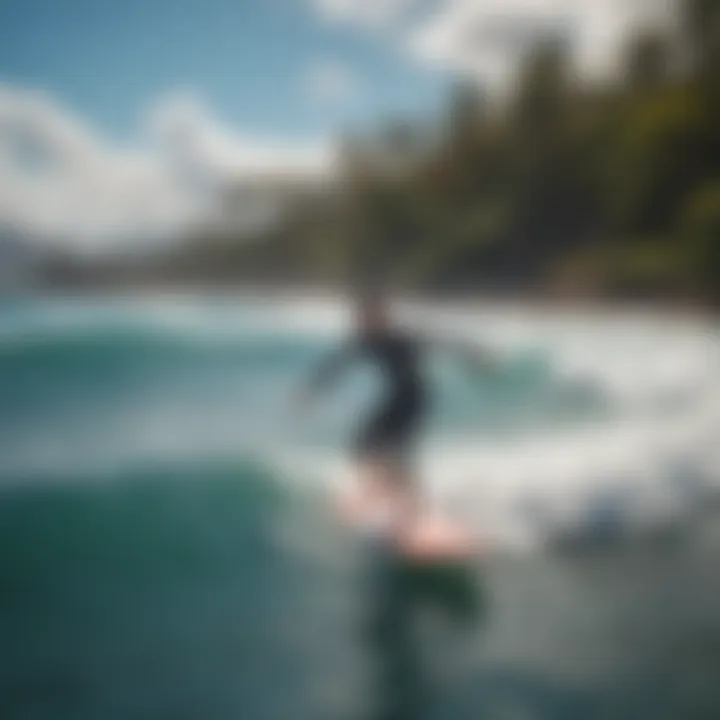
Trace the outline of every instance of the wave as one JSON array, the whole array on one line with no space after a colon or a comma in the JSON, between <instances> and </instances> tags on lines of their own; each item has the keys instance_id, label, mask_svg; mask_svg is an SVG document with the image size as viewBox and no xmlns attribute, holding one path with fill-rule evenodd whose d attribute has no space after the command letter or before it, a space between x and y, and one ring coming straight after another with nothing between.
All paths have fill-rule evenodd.
<instances>
[{"instance_id":1,"label":"wave","mask_svg":"<svg viewBox=\"0 0 720 720\"><path fill-rule=\"evenodd\" d=\"M142 574L158 553L174 555L179 573L203 573L207 567L197 565L205 556L226 561L229 555L242 564L241 552L251 563L262 561L253 556L260 533L274 542L281 531L274 520L287 509L290 498L288 490L267 465L238 458L199 461L131 464L82 473L56 467L53 474L29 470L16 477L17 483L2 488L0 507L0 536L6 540L5 547L14 547L12 558L5 556L0 562L3 578L8 581L8 563L11 558L19 574L31 569L34 554L57 555L86 572L88 561L97 558L120 560L133 575ZM172 572L172 558L165 557L161 568L163 573ZM53 572L64 572L53 564ZM94 570L102 574L102 566Z\"/></svg>"},{"instance_id":2,"label":"wave","mask_svg":"<svg viewBox=\"0 0 720 720\"><path fill-rule=\"evenodd\" d=\"M241 484L250 457L259 471L283 486L330 490L351 471L341 451L358 407L365 407L369 386L351 382L316 420L289 421L281 401L307 364L338 333L340 314L324 305L220 302L107 303L94 307L86 301L78 304L42 304L0 315L0 424L5 432L0 480L4 493L20 486L137 483L155 484L160 476L203 482L224 467ZM720 423L720 392L717 380L718 343L710 328L589 319L526 318L519 315L427 313L427 320L472 341L486 341L502 350L506 361L495 375L471 379L446 362L436 367L444 399L417 469L433 502L456 513L499 547L536 548L591 539L623 539L685 524L701 504L715 496L720 475L716 430Z\"/></svg>"},{"instance_id":3,"label":"wave","mask_svg":"<svg viewBox=\"0 0 720 720\"><path fill-rule=\"evenodd\" d=\"M217 344L207 343L201 344L181 335L170 333L163 334L151 329L128 327L127 328L82 330L54 335L31 335L0 344L0 369L10 370L25 367L29 362L40 368L59 369L66 363L78 362L90 367L118 367L135 360L135 365L156 361L180 362L184 359L199 360L216 357L225 358L228 363L264 364L285 361L317 351L317 344L309 340L276 336L238 337L231 343Z\"/></svg>"},{"instance_id":4,"label":"wave","mask_svg":"<svg viewBox=\"0 0 720 720\"><path fill-rule=\"evenodd\" d=\"M0 348L17 348L25 345L34 346L45 341L71 343L75 340L104 334L149 336L191 345L223 346L232 345L249 337L266 338L280 334L292 336L326 336L338 333L342 326L342 314L331 306L305 303L240 302L236 299L230 302L193 300L128 298L120 300L100 299L89 302L85 300L24 303L17 307L0 307Z\"/></svg>"},{"instance_id":5,"label":"wave","mask_svg":"<svg viewBox=\"0 0 720 720\"><path fill-rule=\"evenodd\" d=\"M611 546L671 534L677 536L696 525L698 516L710 511L720 498L720 452L697 435L690 439L667 424L654 423L645 427L595 428L502 442L467 438L453 443L432 442L418 459L417 474L428 503L476 531L482 540L498 550L527 551L567 547ZM164 483L172 494L181 486L202 497L202 487L244 485L255 487L266 484L270 492L329 497L352 479L354 468L342 450L313 449L282 445L246 447L231 453L210 455L193 452L137 456L117 455L112 462L106 454L69 458L3 468L3 497L34 488L44 492L49 488L81 488L102 494L113 488L135 487L137 492L160 492Z\"/></svg>"},{"instance_id":6,"label":"wave","mask_svg":"<svg viewBox=\"0 0 720 720\"><path fill-rule=\"evenodd\" d=\"M589 426L572 432L562 431L502 441L467 437L463 440L430 443L418 459L415 473L428 505L448 514L474 531L492 548L527 552L540 549L607 547L679 535L695 527L700 516L720 511L720 452L711 441L714 425L689 430L684 419L654 419L640 425ZM318 485L331 494L353 479L354 465L340 453L294 450L273 457L279 476L300 485Z\"/></svg>"},{"instance_id":7,"label":"wave","mask_svg":"<svg viewBox=\"0 0 720 720\"><path fill-rule=\"evenodd\" d=\"M330 301L310 300L226 299L140 298L116 300L38 301L0 312L0 362L16 366L26 362L71 362L85 355L112 366L137 357L180 360L184 357L223 355L237 362L269 362L322 347L341 335L345 313ZM531 366L533 358L553 358L549 372L574 385L595 386L613 400L636 403L703 389L715 380L720 350L715 329L702 323L676 320L609 316L535 315L515 309L500 311L496 308L444 309L412 304L402 309L411 324L418 324L497 349L503 357Z\"/></svg>"}]
</instances>

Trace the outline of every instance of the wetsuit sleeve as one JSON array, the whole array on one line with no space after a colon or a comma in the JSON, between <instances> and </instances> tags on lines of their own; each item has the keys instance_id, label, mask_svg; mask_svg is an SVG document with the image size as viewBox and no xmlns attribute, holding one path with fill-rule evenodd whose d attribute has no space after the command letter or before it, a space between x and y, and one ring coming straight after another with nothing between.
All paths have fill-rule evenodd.
<instances>
[{"instance_id":1,"label":"wetsuit sleeve","mask_svg":"<svg viewBox=\"0 0 720 720\"><path fill-rule=\"evenodd\" d=\"M351 342L347 342L337 350L333 351L323 358L311 374L310 379L307 385L307 389L311 394L315 394L323 390L334 382L349 362L357 354L357 347L355 343Z\"/></svg>"},{"instance_id":2,"label":"wetsuit sleeve","mask_svg":"<svg viewBox=\"0 0 720 720\"><path fill-rule=\"evenodd\" d=\"M474 368L485 370L492 370L497 366L498 360L495 354L491 350L484 346L466 341L448 337L441 334L423 334L420 341L421 345L427 349L439 350L451 354Z\"/></svg>"}]
</instances>

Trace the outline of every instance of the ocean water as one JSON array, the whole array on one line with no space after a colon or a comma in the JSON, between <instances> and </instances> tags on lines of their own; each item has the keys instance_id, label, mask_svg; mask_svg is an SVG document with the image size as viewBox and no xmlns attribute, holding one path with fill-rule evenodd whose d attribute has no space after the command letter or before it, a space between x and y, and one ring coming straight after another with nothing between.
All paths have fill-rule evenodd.
<instances>
[{"instance_id":1,"label":"ocean water","mask_svg":"<svg viewBox=\"0 0 720 720\"><path fill-rule=\"evenodd\" d=\"M292 413L288 399L319 357L341 338L348 317L329 299L171 297L4 299L0 305L0 717L9 720L226 720L382 718L383 691L372 678L382 658L363 638L363 621L379 590L369 574L368 549L328 512L328 499L350 471L343 448L381 387L370 369L359 364L313 412ZM405 321L495 349L502 361L496 371L481 376L445 352L428 359L435 400L417 469L430 500L477 531L485 550L472 569L485 601L482 615L459 628L435 627L417 648L422 677L410 689L419 706L401 717L462 719L720 718L720 344L715 326L702 319L626 311L546 310L509 306L424 306L409 303L400 310Z\"/></svg>"}]
</instances>

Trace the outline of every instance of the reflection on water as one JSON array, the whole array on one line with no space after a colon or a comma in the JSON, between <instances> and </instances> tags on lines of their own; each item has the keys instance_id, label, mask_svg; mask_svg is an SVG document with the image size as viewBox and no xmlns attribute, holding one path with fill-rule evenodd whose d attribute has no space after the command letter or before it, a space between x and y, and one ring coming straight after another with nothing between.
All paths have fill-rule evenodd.
<instances>
[{"instance_id":1,"label":"reflection on water","mask_svg":"<svg viewBox=\"0 0 720 720\"><path fill-rule=\"evenodd\" d=\"M460 632L469 631L483 621L485 608L483 594L473 567L465 564L422 564L405 560L397 554L389 544L376 541L370 552L366 592L366 621L364 631L365 646L369 655L371 680L372 716L377 720L412 720L419 717L421 710L433 704L435 687L434 666L439 667L444 661L441 642L429 647L422 631L428 620L435 620L446 626L440 631L448 642Z\"/></svg>"}]
</instances>

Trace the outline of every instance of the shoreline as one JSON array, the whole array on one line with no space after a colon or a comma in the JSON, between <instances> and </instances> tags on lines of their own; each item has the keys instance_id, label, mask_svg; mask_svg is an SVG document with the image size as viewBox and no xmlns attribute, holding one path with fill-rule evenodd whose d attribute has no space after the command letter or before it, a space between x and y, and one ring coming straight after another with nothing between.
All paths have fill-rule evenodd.
<instances>
[{"instance_id":1,"label":"shoreline","mask_svg":"<svg viewBox=\"0 0 720 720\"><path fill-rule=\"evenodd\" d=\"M694 298L638 298L565 294L559 295L537 292L443 291L399 291L388 293L397 300L414 304L431 304L435 307L453 309L468 312L484 306L533 314L555 313L618 315L617 314L713 321L718 319L718 310L711 303ZM150 283L124 283L30 284L13 288L0 293L0 301L6 298L74 298L90 297L127 298L161 298L226 297L269 300L275 302L334 302L348 297L347 289L331 284L253 283L154 282Z\"/></svg>"}]
</instances>

